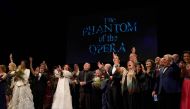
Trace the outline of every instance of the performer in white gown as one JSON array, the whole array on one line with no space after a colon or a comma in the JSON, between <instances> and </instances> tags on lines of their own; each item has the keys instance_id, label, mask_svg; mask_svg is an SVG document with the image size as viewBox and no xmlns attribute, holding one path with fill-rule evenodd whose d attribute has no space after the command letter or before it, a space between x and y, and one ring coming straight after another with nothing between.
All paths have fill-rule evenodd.
<instances>
[{"instance_id":1,"label":"performer in white gown","mask_svg":"<svg viewBox=\"0 0 190 109\"><path fill-rule=\"evenodd\" d=\"M33 96L31 91L30 86L28 79L29 79L30 71L29 69L26 69L25 64L24 60L23 62L22 60L21 64L18 69L15 73L15 78L13 91L13 95L11 100L8 106L8 109L34 109Z\"/></svg>"},{"instance_id":2,"label":"performer in white gown","mask_svg":"<svg viewBox=\"0 0 190 109\"><path fill-rule=\"evenodd\" d=\"M67 65L65 65L64 68L64 70L60 70L59 68L60 73L58 82L55 94L54 95L52 107L52 109L73 109L72 106L72 98L70 92L70 88L69 83L71 76L72 78L72 73L68 71L69 66ZM58 71L57 69L56 72Z\"/></svg>"}]
</instances>

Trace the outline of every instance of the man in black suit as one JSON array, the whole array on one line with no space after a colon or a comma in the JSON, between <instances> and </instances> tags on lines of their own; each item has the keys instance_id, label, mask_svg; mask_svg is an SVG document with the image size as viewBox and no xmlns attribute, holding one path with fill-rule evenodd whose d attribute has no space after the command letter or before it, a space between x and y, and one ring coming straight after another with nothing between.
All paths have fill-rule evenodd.
<instances>
[{"instance_id":1,"label":"man in black suit","mask_svg":"<svg viewBox=\"0 0 190 109\"><path fill-rule=\"evenodd\" d=\"M120 72L118 72L118 68L120 67L120 62L119 57L115 54L113 52L113 61L114 65L113 66L110 70L109 72L110 78L109 84L111 88L110 90L109 99L110 104L109 102L110 106L111 104L110 108L113 109L120 109L122 108L122 104L121 97L122 99L121 92L121 84L120 82L122 78L122 76Z\"/></svg>"},{"instance_id":2,"label":"man in black suit","mask_svg":"<svg viewBox=\"0 0 190 109\"><path fill-rule=\"evenodd\" d=\"M80 92L79 105L79 109L91 109L91 99L92 85L91 86L93 76L93 72L91 71L90 70L90 63L88 63L86 62L83 67L83 69L84 70L80 71L78 78L78 82L80 85L79 94Z\"/></svg>"},{"instance_id":3,"label":"man in black suit","mask_svg":"<svg viewBox=\"0 0 190 109\"><path fill-rule=\"evenodd\" d=\"M38 72L35 76L34 83L34 94L33 92L34 96L33 94L34 98L34 101L35 109L43 109L43 101L44 101L43 99L45 95L45 90L47 86L47 73L45 71L45 65L43 64L40 65L40 69L39 74Z\"/></svg>"}]
</instances>

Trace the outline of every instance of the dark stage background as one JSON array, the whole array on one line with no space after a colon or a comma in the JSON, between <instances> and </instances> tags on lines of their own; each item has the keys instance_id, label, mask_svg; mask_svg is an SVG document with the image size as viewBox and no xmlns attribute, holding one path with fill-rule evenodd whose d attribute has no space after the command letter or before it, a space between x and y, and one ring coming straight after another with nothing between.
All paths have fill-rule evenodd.
<instances>
[{"instance_id":1,"label":"dark stage background","mask_svg":"<svg viewBox=\"0 0 190 109\"><path fill-rule=\"evenodd\" d=\"M13 1L0 0L0 14L1 18L0 23L0 35L1 39L0 48L0 64L8 64L9 60L9 54L13 52L13 57L17 64L19 63L21 59L26 59L30 56L34 57L34 63L39 64L42 60L46 60L50 66L61 64L65 64L67 61L68 42L68 37L70 38L71 31L69 29L72 22L73 24L73 18L78 18L82 16L86 16L111 15L119 12L124 13L130 13L130 15L137 15L142 16L146 19L152 20L150 19L151 14L155 17L154 21L156 26L157 46L157 50L155 51L158 56L161 56L166 53L177 53L181 54L185 50L189 50L188 41L185 37L189 35L188 29L184 26L189 24L189 19L186 14L182 14L181 12L185 13L188 9L178 9L174 7L168 8L155 5L148 8L138 8L140 9L132 8L122 8L122 6L118 8L114 7L110 8L101 7L83 6L79 7L62 8L62 6L50 5L51 3L46 4L42 5L43 4L28 3L24 6ZM166 37L171 39L169 41ZM76 49L76 55L78 52ZM73 33L76 31L72 31Z\"/></svg>"}]
</instances>

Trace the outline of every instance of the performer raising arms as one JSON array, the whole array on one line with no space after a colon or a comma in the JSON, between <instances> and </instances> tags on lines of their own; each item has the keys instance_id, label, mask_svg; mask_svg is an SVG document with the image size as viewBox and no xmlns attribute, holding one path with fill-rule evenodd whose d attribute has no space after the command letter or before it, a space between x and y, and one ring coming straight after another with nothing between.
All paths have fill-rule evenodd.
<instances>
[{"instance_id":1,"label":"performer raising arms","mask_svg":"<svg viewBox=\"0 0 190 109\"><path fill-rule=\"evenodd\" d=\"M72 74L69 70L69 65L65 64L67 65L64 65L64 70L62 70L59 66L59 70L58 72L60 73L58 82L55 94L54 95L52 107L52 109L73 109L72 104L72 98L70 92L70 90L69 81L72 76Z\"/></svg>"},{"instance_id":2,"label":"performer raising arms","mask_svg":"<svg viewBox=\"0 0 190 109\"><path fill-rule=\"evenodd\" d=\"M11 53L9 57L10 61L8 68L9 68L9 72L8 72L6 80L7 84L6 94L7 104L7 106L10 101L12 97L12 93L13 89L12 91L13 87L14 79L16 69L16 65L13 61L12 55Z\"/></svg>"},{"instance_id":3,"label":"performer raising arms","mask_svg":"<svg viewBox=\"0 0 190 109\"><path fill-rule=\"evenodd\" d=\"M13 95L9 105L8 108L9 109L34 109L33 97L30 87L29 81L28 81L30 73L30 70L26 68L26 61L21 61L21 64L15 73L15 79L13 91Z\"/></svg>"},{"instance_id":4,"label":"performer raising arms","mask_svg":"<svg viewBox=\"0 0 190 109\"><path fill-rule=\"evenodd\" d=\"M121 97L122 97L121 92L121 85L120 81L122 80L122 76L121 71L120 73L118 69L120 69L120 61L119 57L115 54L113 52L113 62L114 64L109 73L110 77L110 88L111 86L109 97L110 95L109 100L111 109L113 108L114 109L120 109L122 108L122 104Z\"/></svg>"}]
</instances>

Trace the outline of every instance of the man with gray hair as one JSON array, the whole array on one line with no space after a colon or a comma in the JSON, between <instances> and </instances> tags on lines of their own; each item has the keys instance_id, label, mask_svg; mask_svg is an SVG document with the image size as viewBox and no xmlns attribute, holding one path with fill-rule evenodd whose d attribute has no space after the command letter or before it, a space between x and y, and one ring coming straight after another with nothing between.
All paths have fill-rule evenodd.
<instances>
[{"instance_id":1,"label":"man with gray hair","mask_svg":"<svg viewBox=\"0 0 190 109\"><path fill-rule=\"evenodd\" d=\"M163 68L160 69L159 76L159 80L156 86L158 90L157 94L158 92L160 103L160 109L179 109L180 99L180 90L181 92L180 83L180 69L173 60L172 55L168 54L167 54L163 56ZM153 95L155 95L157 93L154 91L153 90Z\"/></svg>"},{"instance_id":2,"label":"man with gray hair","mask_svg":"<svg viewBox=\"0 0 190 109\"><path fill-rule=\"evenodd\" d=\"M91 98L90 96L92 92L92 87L91 85L93 76L93 72L91 71L90 70L91 66L90 63L86 62L83 67L83 69L84 70L80 71L78 78L78 82L80 85L79 91L80 95L79 100L79 109L91 109Z\"/></svg>"}]
</instances>

